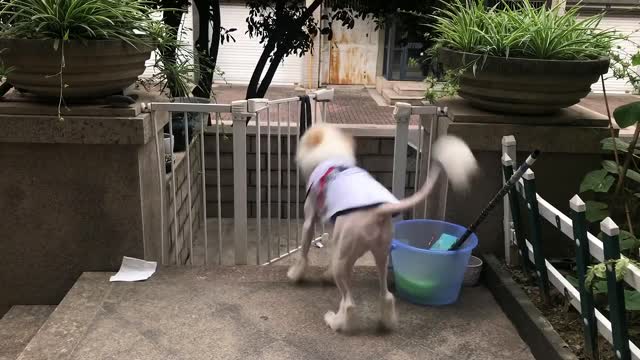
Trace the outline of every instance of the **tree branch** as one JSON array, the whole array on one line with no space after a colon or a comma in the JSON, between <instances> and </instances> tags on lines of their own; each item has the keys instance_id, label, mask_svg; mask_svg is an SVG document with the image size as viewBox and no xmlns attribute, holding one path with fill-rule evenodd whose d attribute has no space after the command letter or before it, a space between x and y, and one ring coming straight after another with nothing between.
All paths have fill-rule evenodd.
<instances>
[{"instance_id":1,"label":"tree branch","mask_svg":"<svg viewBox=\"0 0 640 360\"><path fill-rule=\"evenodd\" d=\"M258 98L262 98L265 96L268 89L278 68L284 57L284 52L277 51L264 77L261 82L256 95Z\"/></svg>"}]
</instances>

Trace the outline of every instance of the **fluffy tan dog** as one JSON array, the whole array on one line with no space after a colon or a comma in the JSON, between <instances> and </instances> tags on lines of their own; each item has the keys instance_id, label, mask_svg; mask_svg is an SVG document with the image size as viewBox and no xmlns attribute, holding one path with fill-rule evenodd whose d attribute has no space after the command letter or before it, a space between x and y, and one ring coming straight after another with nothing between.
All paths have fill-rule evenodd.
<instances>
[{"instance_id":1,"label":"fluffy tan dog","mask_svg":"<svg viewBox=\"0 0 640 360\"><path fill-rule=\"evenodd\" d=\"M470 177L477 169L476 160L466 144L460 139L450 136L441 137L434 145L432 153L433 164L429 176L420 190L408 198L398 201L388 190L378 183L365 171L356 166L354 139L336 127L328 124L319 124L311 127L300 139L296 161L307 183L307 195L304 206L305 219L302 231L302 250L297 261L288 271L288 277L295 281L301 280L308 265L308 253L312 239L312 230L317 222L322 221L335 223L331 241L331 261L325 275L333 278L341 294L341 300L337 313L329 310L324 317L326 324L336 331L348 331L352 325L354 305L351 288L351 274L355 262L369 250L373 255L379 275L381 324L384 328L393 329L397 323L394 297L387 289L387 264L392 235L392 216L410 209L425 199L432 189L441 169L445 171L454 188L463 189L468 187Z\"/></svg>"}]
</instances>

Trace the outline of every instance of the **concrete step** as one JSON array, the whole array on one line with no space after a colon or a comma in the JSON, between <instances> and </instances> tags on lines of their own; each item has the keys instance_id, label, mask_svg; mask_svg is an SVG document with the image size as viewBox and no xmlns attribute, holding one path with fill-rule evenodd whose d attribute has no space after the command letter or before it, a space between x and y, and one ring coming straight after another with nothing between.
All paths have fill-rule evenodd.
<instances>
[{"instance_id":1,"label":"concrete step","mask_svg":"<svg viewBox=\"0 0 640 360\"><path fill-rule=\"evenodd\" d=\"M109 273L84 273L23 352L19 360L137 359L141 360L172 359L392 359L479 358L533 360L532 356L489 292L483 287L465 288L458 303L445 307L420 307L398 299L399 328L388 335L375 331L379 317L379 291L375 268L360 267L355 270L351 281L355 299L356 321L352 336L337 335L324 324L323 317L328 310L338 310L339 292L334 286L321 283L319 277L324 269L311 267L306 282L296 285L288 281L285 266L187 267L161 267L148 281L131 283L109 283Z\"/></svg>"},{"instance_id":2,"label":"concrete step","mask_svg":"<svg viewBox=\"0 0 640 360\"><path fill-rule=\"evenodd\" d=\"M417 82L398 82L394 84L393 89L397 94L401 96L420 97L424 97L425 91L427 90L427 86L425 83Z\"/></svg>"},{"instance_id":3,"label":"concrete step","mask_svg":"<svg viewBox=\"0 0 640 360\"><path fill-rule=\"evenodd\" d=\"M423 96L412 96L400 95L392 89L386 88L388 89L383 89L382 94L383 97L388 104L389 105L394 105L398 102L405 102L414 105L421 105L424 98Z\"/></svg>"},{"instance_id":4,"label":"concrete step","mask_svg":"<svg viewBox=\"0 0 640 360\"><path fill-rule=\"evenodd\" d=\"M35 335L56 307L52 305L18 305L11 308L0 321L0 360L15 360Z\"/></svg>"}]
</instances>

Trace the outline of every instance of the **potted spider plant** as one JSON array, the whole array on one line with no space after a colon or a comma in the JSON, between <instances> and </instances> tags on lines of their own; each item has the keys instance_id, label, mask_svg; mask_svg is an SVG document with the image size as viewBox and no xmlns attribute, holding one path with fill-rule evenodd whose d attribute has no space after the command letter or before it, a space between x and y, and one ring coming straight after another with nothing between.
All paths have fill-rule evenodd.
<instances>
[{"instance_id":1,"label":"potted spider plant","mask_svg":"<svg viewBox=\"0 0 640 360\"><path fill-rule=\"evenodd\" d=\"M551 113L576 104L590 92L590 86L608 71L610 63L609 55L615 41L621 38L615 31L598 29L602 14L586 18L577 18L578 7L571 8L564 14L559 13L558 8L534 7L526 0L515 7L511 3L487 8L482 0L465 1L454 0L443 7L435 16L436 44L432 50L449 74L449 82L454 84L458 94L473 106L490 111L531 115Z\"/></svg>"},{"instance_id":2,"label":"potted spider plant","mask_svg":"<svg viewBox=\"0 0 640 360\"><path fill-rule=\"evenodd\" d=\"M60 104L83 100L92 100L119 94L135 82L145 69L145 63L155 49L158 55L155 65L166 78L182 84L189 80L187 75L173 71L180 67L169 63L175 60L163 58L166 48L179 46L175 33L160 21L154 19L153 14L158 11L153 4L142 0L5 0L0 5L0 49L4 50L0 55L3 66L9 70L6 75L6 82L22 92L28 93L40 99L57 99Z\"/></svg>"}]
</instances>

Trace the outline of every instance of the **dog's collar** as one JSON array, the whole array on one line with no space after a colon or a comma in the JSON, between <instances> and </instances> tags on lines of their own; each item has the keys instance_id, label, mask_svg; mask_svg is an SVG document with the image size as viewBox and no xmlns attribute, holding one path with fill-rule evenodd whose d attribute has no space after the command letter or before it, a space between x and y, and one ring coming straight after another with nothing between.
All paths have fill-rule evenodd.
<instances>
[{"instance_id":1,"label":"dog's collar","mask_svg":"<svg viewBox=\"0 0 640 360\"><path fill-rule=\"evenodd\" d=\"M327 182L338 173L339 173L349 168L349 167L341 165L336 165L338 166L333 166L329 167L317 181L313 183L309 184L305 197L305 202L314 187L317 183L319 187L318 187L317 191L319 200L321 199L324 193ZM321 208L322 204L317 204Z\"/></svg>"}]
</instances>

